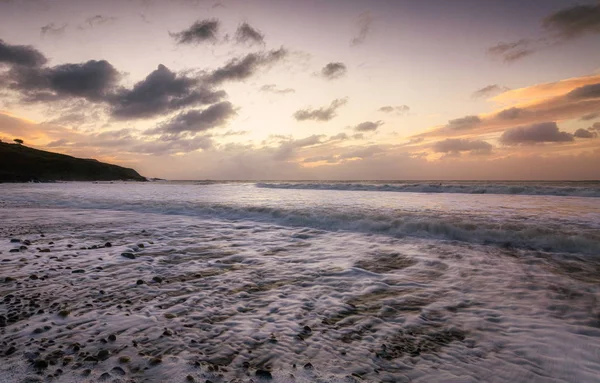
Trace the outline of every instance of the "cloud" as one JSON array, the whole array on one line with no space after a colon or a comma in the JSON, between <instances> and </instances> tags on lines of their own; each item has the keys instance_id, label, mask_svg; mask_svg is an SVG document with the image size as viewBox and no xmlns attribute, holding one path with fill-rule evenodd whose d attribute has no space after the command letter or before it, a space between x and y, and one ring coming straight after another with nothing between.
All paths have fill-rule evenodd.
<instances>
[{"instance_id":1,"label":"cloud","mask_svg":"<svg viewBox=\"0 0 600 383\"><path fill-rule=\"evenodd\" d=\"M267 85L263 85L260 89L260 91L269 93L282 94L294 93L295 91L294 89L290 88L281 89L277 89L277 86L274 84L265 84Z\"/></svg>"},{"instance_id":2,"label":"cloud","mask_svg":"<svg viewBox=\"0 0 600 383\"><path fill-rule=\"evenodd\" d=\"M554 122L544 122L525 126L521 126L506 130L499 139L500 142L505 145L518 145L522 144L529 145L538 143L553 142L566 142L573 141L573 135L566 132L560 131L556 123Z\"/></svg>"},{"instance_id":3,"label":"cloud","mask_svg":"<svg viewBox=\"0 0 600 383\"><path fill-rule=\"evenodd\" d=\"M379 121L373 122L369 121L363 122L355 126L353 129L358 132L371 132L377 130L378 127L384 124L384 122L380 120Z\"/></svg>"},{"instance_id":4,"label":"cloud","mask_svg":"<svg viewBox=\"0 0 600 383\"><path fill-rule=\"evenodd\" d=\"M525 109L520 108L516 107L510 107L512 108L505 109L501 111L496 114L496 117L503 120L512 120L516 119L520 117L525 113Z\"/></svg>"},{"instance_id":5,"label":"cloud","mask_svg":"<svg viewBox=\"0 0 600 383\"><path fill-rule=\"evenodd\" d=\"M48 147L59 147L67 145L70 141L66 139L60 139L51 142L46 145Z\"/></svg>"},{"instance_id":6,"label":"cloud","mask_svg":"<svg viewBox=\"0 0 600 383\"><path fill-rule=\"evenodd\" d=\"M187 139L162 140L152 141L136 141L133 146L128 146L127 150L133 153L151 154L156 156L176 154L179 153L188 153L196 151L200 149L206 150L212 148L214 143L210 137L204 136L199 136Z\"/></svg>"},{"instance_id":7,"label":"cloud","mask_svg":"<svg viewBox=\"0 0 600 383\"><path fill-rule=\"evenodd\" d=\"M523 39L513 42L501 42L492 47L488 49L488 53L493 56L501 58L506 62L512 62L520 59L532 54L536 52L537 48L533 47L533 42L528 39Z\"/></svg>"},{"instance_id":8,"label":"cloud","mask_svg":"<svg viewBox=\"0 0 600 383\"><path fill-rule=\"evenodd\" d=\"M206 19L197 21L188 28L178 33L169 33L175 39L178 44L197 44L207 42L216 42L219 29L221 23L216 19Z\"/></svg>"},{"instance_id":9,"label":"cloud","mask_svg":"<svg viewBox=\"0 0 600 383\"><path fill-rule=\"evenodd\" d=\"M347 103L347 98L342 99L336 99L331 103L329 107L322 107L318 109L311 109L309 108L296 111L293 116L296 120L301 121L311 120L318 121L328 121L332 119L337 115L336 110Z\"/></svg>"},{"instance_id":10,"label":"cloud","mask_svg":"<svg viewBox=\"0 0 600 383\"><path fill-rule=\"evenodd\" d=\"M259 68L263 67L267 67L283 59L288 54L287 50L282 47L282 48L264 53L251 53L241 58L231 60L224 66L215 70L206 77L205 81L212 84L219 84L226 81L237 81L244 80L254 75Z\"/></svg>"},{"instance_id":11,"label":"cloud","mask_svg":"<svg viewBox=\"0 0 600 383\"><path fill-rule=\"evenodd\" d=\"M19 45L11 45L6 43L0 38L0 64L18 65L30 67L38 67L44 65L47 61L46 57L40 52L31 46Z\"/></svg>"},{"instance_id":12,"label":"cloud","mask_svg":"<svg viewBox=\"0 0 600 383\"><path fill-rule=\"evenodd\" d=\"M600 118L600 112L595 112L597 113L590 113L585 115L580 118L581 121L586 121L593 120L599 118Z\"/></svg>"},{"instance_id":13,"label":"cloud","mask_svg":"<svg viewBox=\"0 0 600 383\"><path fill-rule=\"evenodd\" d=\"M288 160L293 157L296 153L297 149L312 146L321 143L321 135L313 135L302 139L290 140L283 142L275 152L273 156L274 159L280 161L284 161Z\"/></svg>"},{"instance_id":14,"label":"cloud","mask_svg":"<svg viewBox=\"0 0 600 383\"><path fill-rule=\"evenodd\" d=\"M323 161L329 163L337 163L338 161L337 157L329 155L330 156L317 156L306 158L301 162L306 163L322 162Z\"/></svg>"},{"instance_id":15,"label":"cloud","mask_svg":"<svg viewBox=\"0 0 600 383\"><path fill-rule=\"evenodd\" d=\"M596 84L591 84L580 87L573 90L566 95L569 97L576 99L600 98L600 83L594 83Z\"/></svg>"},{"instance_id":16,"label":"cloud","mask_svg":"<svg viewBox=\"0 0 600 383\"><path fill-rule=\"evenodd\" d=\"M93 28L97 26L105 25L109 25L115 22L117 19L116 17L110 16L99 15L95 15L90 17L86 18L85 23L89 28ZM85 26L79 26L82 30Z\"/></svg>"},{"instance_id":17,"label":"cloud","mask_svg":"<svg viewBox=\"0 0 600 383\"><path fill-rule=\"evenodd\" d=\"M149 130L144 133L148 135L161 134L171 134L178 135L185 132L190 133L196 133L206 131L223 125L229 121L236 113L231 102L221 102L214 104L203 110L191 110L180 114L174 117L167 122L154 129Z\"/></svg>"},{"instance_id":18,"label":"cloud","mask_svg":"<svg viewBox=\"0 0 600 383\"><path fill-rule=\"evenodd\" d=\"M585 5L576 5L559 11L546 17L542 22L542 26L549 31L557 35L558 37L566 40L580 37L586 34L600 34L600 4L589 4Z\"/></svg>"},{"instance_id":19,"label":"cloud","mask_svg":"<svg viewBox=\"0 0 600 383\"><path fill-rule=\"evenodd\" d=\"M330 80L337 79L343 77L347 73L347 69L346 65L340 62L331 62L326 65L321 69L320 75L324 78Z\"/></svg>"},{"instance_id":20,"label":"cloud","mask_svg":"<svg viewBox=\"0 0 600 383\"><path fill-rule=\"evenodd\" d=\"M387 105L389 106L384 106L379 108L378 111L386 113L390 113L395 112L400 115L404 115L410 111L410 109L407 105L391 106Z\"/></svg>"},{"instance_id":21,"label":"cloud","mask_svg":"<svg viewBox=\"0 0 600 383\"><path fill-rule=\"evenodd\" d=\"M122 119L148 118L191 106L212 104L221 100L227 95L223 90L216 91L203 86L198 79L175 74L162 64L143 80L135 84L132 89L121 89L110 99L110 103L113 108L112 115L117 118Z\"/></svg>"},{"instance_id":22,"label":"cloud","mask_svg":"<svg viewBox=\"0 0 600 383\"><path fill-rule=\"evenodd\" d=\"M385 151L385 149L378 145L372 145L357 149L353 149L346 152L340 155L338 159L353 159L357 158L360 159L364 159L373 157L377 154L381 153Z\"/></svg>"},{"instance_id":23,"label":"cloud","mask_svg":"<svg viewBox=\"0 0 600 383\"><path fill-rule=\"evenodd\" d=\"M370 12L367 11L359 15L356 21L356 26L358 30L356 35L352 38L350 42L350 46L355 46L363 44L372 28L372 23L373 25L374 20Z\"/></svg>"},{"instance_id":24,"label":"cloud","mask_svg":"<svg viewBox=\"0 0 600 383\"><path fill-rule=\"evenodd\" d=\"M475 115L470 115L464 117L451 120L450 119L448 123L445 127L445 129L450 130L467 130L472 129L480 125L482 121L480 117Z\"/></svg>"},{"instance_id":25,"label":"cloud","mask_svg":"<svg viewBox=\"0 0 600 383\"><path fill-rule=\"evenodd\" d=\"M236 42L242 44L252 45L256 44L261 45L265 44L264 39L264 34L250 26L246 21L239 26L236 31L235 38Z\"/></svg>"},{"instance_id":26,"label":"cloud","mask_svg":"<svg viewBox=\"0 0 600 383\"><path fill-rule=\"evenodd\" d=\"M589 131L593 131L598 132L600 133L600 122L596 122L598 123L594 123L591 127L588 128Z\"/></svg>"},{"instance_id":27,"label":"cloud","mask_svg":"<svg viewBox=\"0 0 600 383\"><path fill-rule=\"evenodd\" d=\"M116 85L120 78L119 72L108 62L104 60L91 60L84 63L74 64L65 64L47 68L14 67L9 73L11 89L19 91L27 102L64 100L72 97L79 97L91 101L103 101Z\"/></svg>"},{"instance_id":28,"label":"cloud","mask_svg":"<svg viewBox=\"0 0 600 383\"><path fill-rule=\"evenodd\" d=\"M48 23L50 24L45 25L40 28L40 34L43 36L47 36L58 37L63 35L67 26L67 24L65 24L61 26L57 26L53 23Z\"/></svg>"},{"instance_id":29,"label":"cloud","mask_svg":"<svg viewBox=\"0 0 600 383\"><path fill-rule=\"evenodd\" d=\"M458 139L454 139L450 138L434 143L433 148L434 152L443 153L459 153L464 151L468 151L472 154L487 154L491 153L493 146L485 141L480 140Z\"/></svg>"},{"instance_id":30,"label":"cloud","mask_svg":"<svg viewBox=\"0 0 600 383\"><path fill-rule=\"evenodd\" d=\"M574 133L573 136L579 138L592 138L597 137L597 133L594 132L586 129L580 128L581 129L577 129Z\"/></svg>"},{"instance_id":31,"label":"cloud","mask_svg":"<svg viewBox=\"0 0 600 383\"><path fill-rule=\"evenodd\" d=\"M510 88L496 84L492 84L484 87L473 92L472 97L475 98L486 98L510 90Z\"/></svg>"}]
</instances>

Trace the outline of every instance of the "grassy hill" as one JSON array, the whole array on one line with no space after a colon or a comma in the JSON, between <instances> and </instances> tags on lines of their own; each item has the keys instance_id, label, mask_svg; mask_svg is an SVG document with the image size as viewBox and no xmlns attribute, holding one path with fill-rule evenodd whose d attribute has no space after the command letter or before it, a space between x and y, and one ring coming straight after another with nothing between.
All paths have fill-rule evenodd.
<instances>
[{"instance_id":1,"label":"grassy hill","mask_svg":"<svg viewBox=\"0 0 600 383\"><path fill-rule=\"evenodd\" d=\"M34 149L21 145L4 143L0 142L0 182L57 181L105 181L120 180L145 181L146 179L138 174L135 170L101 162L93 159L81 159L65 155Z\"/></svg>"}]
</instances>

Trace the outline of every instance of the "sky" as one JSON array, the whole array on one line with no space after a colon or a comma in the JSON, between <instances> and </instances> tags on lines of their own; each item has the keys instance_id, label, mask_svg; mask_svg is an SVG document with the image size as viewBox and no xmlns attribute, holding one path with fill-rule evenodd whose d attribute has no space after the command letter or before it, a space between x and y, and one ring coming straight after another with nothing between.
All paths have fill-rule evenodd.
<instances>
[{"instance_id":1,"label":"sky","mask_svg":"<svg viewBox=\"0 0 600 383\"><path fill-rule=\"evenodd\" d=\"M26 146L133 167L144 176L170 179L305 180L600 180L600 1L566 0L523 1L519 0L141 0L0 0L0 140L23 139Z\"/></svg>"}]
</instances>

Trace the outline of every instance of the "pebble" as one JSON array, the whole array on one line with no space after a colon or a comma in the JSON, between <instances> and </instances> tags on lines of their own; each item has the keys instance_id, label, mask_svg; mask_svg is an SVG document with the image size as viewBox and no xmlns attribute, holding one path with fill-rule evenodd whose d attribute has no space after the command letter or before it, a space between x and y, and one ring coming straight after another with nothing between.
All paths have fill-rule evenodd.
<instances>
[{"instance_id":1,"label":"pebble","mask_svg":"<svg viewBox=\"0 0 600 383\"><path fill-rule=\"evenodd\" d=\"M112 245L110 242L106 242L104 246L105 247L109 248L113 246Z\"/></svg>"},{"instance_id":2,"label":"pebble","mask_svg":"<svg viewBox=\"0 0 600 383\"><path fill-rule=\"evenodd\" d=\"M48 362L44 360L40 359L38 359L33 362L33 367L37 369L44 369L48 368Z\"/></svg>"},{"instance_id":3,"label":"pebble","mask_svg":"<svg viewBox=\"0 0 600 383\"><path fill-rule=\"evenodd\" d=\"M256 371L255 375L260 378L267 379L272 379L272 375L270 371L260 369Z\"/></svg>"},{"instance_id":4,"label":"pebble","mask_svg":"<svg viewBox=\"0 0 600 383\"><path fill-rule=\"evenodd\" d=\"M103 373L99 378L99 380L103 381L107 380L111 378L111 375L107 372Z\"/></svg>"},{"instance_id":5,"label":"pebble","mask_svg":"<svg viewBox=\"0 0 600 383\"><path fill-rule=\"evenodd\" d=\"M137 280L136 283L137 285L141 285L145 283L144 282L143 280Z\"/></svg>"},{"instance_id":6,"label":"pebble","mask_svg":"<svg viewBox=\"0 0 600 383\"><path fill-rule=\"evenodd\" d=\"M20 239L12 238L14 239L10 239L10 243L20 243L21 241Z\"/></svg>"},{"instance_id":7,"label":"pebble","mask_svg":"<svg viewBox=\"0 0 600 383\"><path fill-rule=\"evenodd\" d=\"M118 367L114 367L111 371L113 373L122 376L126 375L126 373L124 369L120 367L116 366Z\"/></svg>"},{"instance_id":8,"label":"pebble","mask_svg":"<svg viewBox=\"0 0 600 383\"><path fill-rule=\"evenodd\" d=\"M133 253L127 252L123 253L121 253L121 257L122 256L129 259L135 259L136 257Z\"/></svg>"},{"instance_id":9,"label":"pebble","mask_svg":"<svg viewBox=\"0 0 600 383\"><path fill-rule=\"evenodd\" d=\"M112 342L116 341L116 336L114 334L111 334L108 336L108 340Z\"/></svg>"},{"instance_id":10,"label":"pebble","mask_svg":"<svg viewBox=\"0 0 600 383\"><path fill-rule=\"evenodd\" d=\"M153 281L158 283L162 283L163 279L162 278L158 276L154 276L152 279Z\"/></svg>"}]
</instances>

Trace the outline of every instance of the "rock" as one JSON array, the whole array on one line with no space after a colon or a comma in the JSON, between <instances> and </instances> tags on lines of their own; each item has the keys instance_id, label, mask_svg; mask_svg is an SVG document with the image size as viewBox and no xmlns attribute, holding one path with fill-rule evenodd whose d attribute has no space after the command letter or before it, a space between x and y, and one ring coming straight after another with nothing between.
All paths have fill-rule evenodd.
<instances>
[{"instance_id":1,"label":"rock","mask_svg":"<svg viewBox=\"0 0 600 383\"><path fill-rule=\"evenodd\" d=\"M84 360L84 362L98 362L98 359L95 357L91 356L87 356Z\"/></svg>"},{"instance_id":2,"label":"rock","mask_svg":"<svg viewBox=\"0 0 600 383\"><path fill-rule=\"evenodd\" d=\"M85 376L89 376L91 373L91 369L86 369L82 371L82 375Z\"/></svg>"},{"instance_id":3,"label":"rock","mask_svg":"<svg viewBox=\"0 0 600 383\"><path fill-rule=\"evenodd\" d=\"M14 249L10 249L9 252L10 253L15 253L21 251L17 248L12 248Z\"/></svg>"},{"instance_id":4,"label":"rock","mask_svg":"<svg viewBox=\"0 0 600 383\"><path fill-rule=\"evenodd\" d=\"M30 244L31 246L31 241L29 240L24 240L22 243L25 245L29 246Z\"/></svg>"},{"instance_id":5,"label":"rock","mask_svg":"<svg viewBox=\"0 0 600 383\"><path fill-rule=\"evenodd\" d=\"M66 309L59 311L58 315L62 317L66 317L70 314L70 310Z\"/></svg>"},{"instance_id":6,"label":"rock","mask_svg":"<svg viewBox=\"0 0 600 383\"><path fill-rule=\"evenodd\" d=\"M116 341L116 336L114 334L111 334L108 336L108 340L112 342Z\"/></svg>"},{"instance_id":7,"label":"rock","mask_svg":"<svg viewBox=\"0 0 600 383\"><path fill-rule=\"evenodd\" d=\"M44 253L49 253L50 251L50 249L48 248L42 248L44 249L40 249L39 252Z\"/></svg>"},{"instance_id":8,"label":"rock","mask_svg":"<svg viewBox=\"0 0 600 383\"><path fill-rule=\"evenodd\" d=\"M272 379L272 375L270 371L264 370L262 369L258 369L255 374L258 377L264 379Z\"/></svg>"},{"instance_id":9,"label":"rock","mask_svg":"<svg viewBox=\"0 0 600 383\"><path fill-rule=\"evenodd\" d=\"M145 283L143 280L137 280L136 283L137 285L141 285Z\"/></svg>"},{"instance_id":10,"label":"rock","mask_svg":"<svg viewBox=\"0 0 600 383\"><path fill-rule=\"evenodd\" d=\"M129 358L131 357L125 356L120 356L118 359L119 363L129 363L131 359Z\"/></svg>"},{"instance_id":11,"label":"rock","mask_svg":"<svg viewBox=\"0 0 600 383\"><path fill-rule=\"evenodd\" d=\"M9 347L5 352L6 357L7 356L11 355L16 352L16 348L13 346Z\"/></svg>"},{"instance_id":12,"label":"rock","mask_svg":"<svg viewBox=\"0 0 600 383\"><path fill-rule=\"evenodd\" d=\"M10 243L20 243L21 241L20 239L12 238L14 239L10 239Z\"/></svg>"},{"instance_id":13,"label":"rock","mask_svg":"<svg viewBox=\"0 0 600 383\"><path fill-rule=\"evenodd\" d=\"M81 269L76 269L78 270L73 270L72 273L75 274L80 274L85 273L85 270Z\"/></svg>"},{"instance_id":14,"label":"rock","mask_svg":"<svg viewBox=\"0 0 600 383\"><path fill-rule=\"evenodd\" d=\"M106 372L102 374L99 378L100 381L105 381L111 378L111 375L107 372Z\"/></svg>"},{"instance_id":15,"label":"rock","mask_svg":"<svg viewBox=\"0 0 600 383\"><path fill-rule=\"evenodd\" d=\"M33 361L33 367L39 370L48 368L48 363L46 360L40 359L38 359Z\"/></svg>"},{"instance_id":16,"label":"rock","mask_svg":"<svg viewBox=\"0 0 600 383\"><path fill-rule=\"evenodd\" d=\"M103 349L98 352L97 357L100 360L105 360L109 358L110 354L111 353L107 350Z\"/></svg>"},{"instance_id":17,"label":"rock","mask_svg":"<svg viewBox=\"0 0 600 383\"><path fill-rule=\"evenodd\" d=\"M312 369L314 368L312 364L311 363L307 363L304 365L304 369Z\"/></svg>"},{"instance_id":18,"label":"rock","mask_svg":"<svg viewBox=\"0 0 600 383\"><path fill-rule=\"evenodd\" d=\"M125 370L120 367L116 366L118 367L115 367L110 371L114 374L122 376L126 375L126 374Z\"/></svg>"},{"instance_id":19,"label":"rock","mask_svg":"<svg viewBox=\"0 0 600 383\"><path fill-rule=\"evenodd\" d=\"M113 246L112 245L110 242L106 242L104 246L105 247L109 248Z\"/></svg>"},{"instance_id":20,"label":"rock","mask_svg":"<svg viewBox=\"0 0 600 383\"><path fill-rule=\"evenodd\" d=\"M19 250L23 251L28 249L28 247L23 245L19 247Z\"/></svg>"},{"instance_id":21,"label":"rock","mask_svg":"<svg viewBox=\"0 0 600 383\"><path fill-rule=\"evenodd\" d=\"M156 276L152 278L153 281L157 283L162 283L163 279L161 277L157 276Z\"/></svg>"},{"instance_id":22,"label":"rock","mask_svg":"<svg viewBox=\"0 0 600 383\"><path fill-rule=\"evenodd\" d=\"M129 259L135 259L136 257L133 253L127 252L123 253L121 253L121 257L122 256Z\"/></svg>"},{"instance_id":23,"label":"rock","mask_svg":"<svg viewBox=\"0 0 600 383\"><path fill-rule=\"evenodd\" d=\"M155 357L151 359L150 358L149 363L150 365L154 366L159 364L162 363L162 359L159 357Z\"/></svg>"},{"instance_id":24,"label":"rock","mask_svg":"<svg viewBox=\"0 0 600 383\"><path fill-rule=\"evenodd\" d=\"M28 277L32 280L37 280L38 278L38 276L34 274L33 274Z\"/></svg>"},{"instance_id":25,"label":"rock","mask_svg":"<svg viewBox=\"0 0 600 383\"><path fill-rule=\"evenodd\" d=\"M186 381L189 382L195 383L194 382L196 381L193 376L189 375L186 376Z\"/></svg>"}]
</instances>

